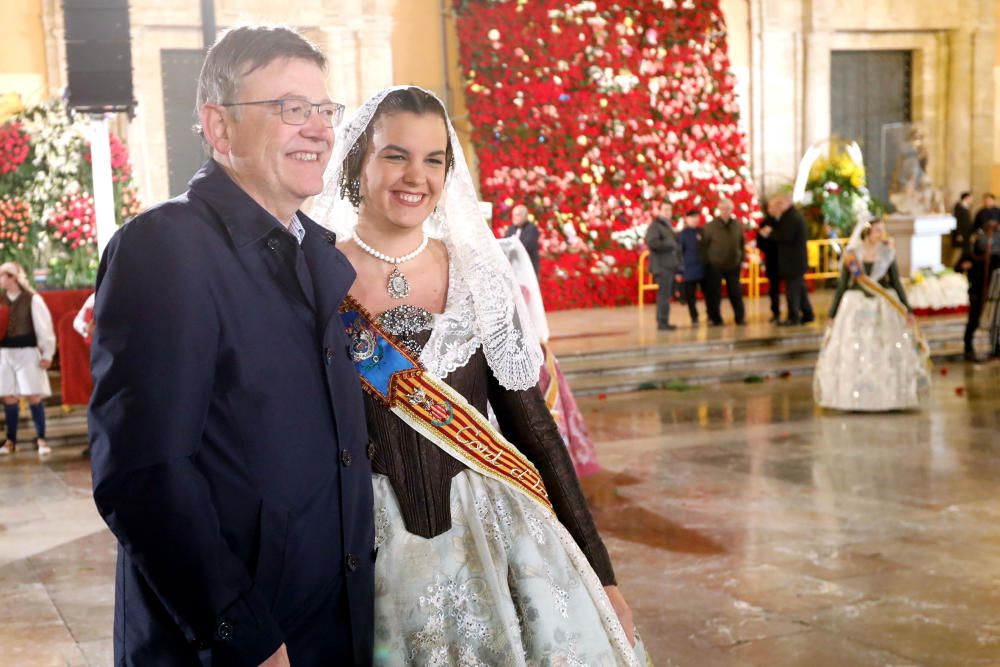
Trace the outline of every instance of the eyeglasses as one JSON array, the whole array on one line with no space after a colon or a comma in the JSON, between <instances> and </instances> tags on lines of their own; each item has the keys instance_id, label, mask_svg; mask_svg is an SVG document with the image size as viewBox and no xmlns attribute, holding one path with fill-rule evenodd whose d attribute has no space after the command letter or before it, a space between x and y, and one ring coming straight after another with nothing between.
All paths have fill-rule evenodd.
<instances>
[{"instance_id":1,"label":"eyeglasses","mask_svg":"<svg viewBox=\"0 0 1000 667\"><path fill-rule=\"evenodd\" d=\"M283 99L265 100L236 103L223 103L219 106L230 107L261 105L279 105L282 122L289 125L298 126L306 124L314 108L318 111L320 117L323 121L325 126L331 128L339 124L343 117L345 106L336 102L313 103L301 98L287 98Z\"/></svg>"}]
</instances>

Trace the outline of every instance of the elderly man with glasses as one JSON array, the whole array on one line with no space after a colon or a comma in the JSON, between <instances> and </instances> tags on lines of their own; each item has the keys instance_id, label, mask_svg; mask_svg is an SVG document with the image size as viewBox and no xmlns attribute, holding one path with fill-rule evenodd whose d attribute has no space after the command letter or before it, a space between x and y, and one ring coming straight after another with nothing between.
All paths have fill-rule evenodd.
<instances>
[{"instance_id":1,"label":"elderly man with glasses","mask_svg":"<svg viewBox=\"0 0 1000 667\"><path fill-rule=\"evenodd\" d=\"M207 55L197 90L201 130L210 157L183 195L144 212L117 232L102 258L97 287L92 357L95 385L90 411L94 497L101 513L119 541L114 641L116 665L323 665L372 663L374 536L370 457L361 392L337 309L356 275L328 232L297 210L305 199L320 192L343 107L330 99L325 83L325 59L318 49L288 27L238 27L225 33Z\"/></svg>"}]
</instances>

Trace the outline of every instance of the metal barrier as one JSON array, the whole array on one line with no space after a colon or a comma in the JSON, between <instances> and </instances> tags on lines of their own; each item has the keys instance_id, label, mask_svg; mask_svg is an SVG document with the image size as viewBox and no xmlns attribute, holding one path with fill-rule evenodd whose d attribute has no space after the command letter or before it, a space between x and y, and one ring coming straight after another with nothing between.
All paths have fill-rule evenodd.
<instances>
[{"instance_id":1,"label":"metal barrier","mask_svg":"<svg viewBox=\"0 0 1000 667\"><path fill-rule=\"evenodd\" d=\"M637 270L638 278L638 304L640 307L644 305L644 295L646 291L656 291L659 287L652 279L652 275L648 271L649 249L642 251L639 257Z\"/></svg>"},{"instance_id":2,"label":"metal barrier","mask_svg":"<svg viewBox=\"0 0 1000 667\"><path fill-rule=\"evenodd\" d=\"M813 239L806 242L808 270L805 276L805 280L821 280L831 278L838 278L841 272L841 257L849 239L845 238ZM741 272L740 283L747 286L748 299L759 299L761 294L761 285L770 282L762 268L764 263L763 256L759 248L748 244L746 248L746 260L745 267ZM659 290L648 270L649 249L640 254L637 267L638 281L638 306L645 305L645 292Z\"/></svg>"}]
</instances>

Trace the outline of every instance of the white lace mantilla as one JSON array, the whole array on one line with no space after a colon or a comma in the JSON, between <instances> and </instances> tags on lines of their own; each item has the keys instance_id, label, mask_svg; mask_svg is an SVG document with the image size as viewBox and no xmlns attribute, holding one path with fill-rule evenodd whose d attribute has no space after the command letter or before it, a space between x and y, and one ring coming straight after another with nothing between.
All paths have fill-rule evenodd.
<instances>
[{"instance_id":1,"label":"white lace mantilla","mask_svg":"<svg viewBox=\"0 0 1000 667\"><path fill-rule=\"evenodd\" d=\"M538 371L528 361L527 346L522 328L502 325L518 318L514 304L508 296L512 291L503 275L481 270L477 271L478 282L477 289L496 296L493 300L480 297L478 310L469 282L454 269L453 263L449 275L445 312L434 315L433 330L421 354L421 361L431 374L442 379L465 365L480 346L484 346L484 352L494 374L506 388L516 390L528 389L538 383ZM453 248L445 242L451 257Z\"/></svg>"},{"instance_id":2,"label":"white lace mantilla","mask_svg":"<svg viewBox=\"0 0 1000 667\"><path fill-rule=\"evenodd\" d=\"M536 385L544 358L526 303L503 251L481 213L475 187L457 135L450 121L445 120L455 160L437 207L438 213L425 220L424 227L429 236L442 240L448 248L450 283L446 312L438 317L431 338L420 357L431 372L442 378L466 363L480 345L492 372L502 386L511 390L524 390ZM335 231L340 241L352 237L358 221L357 213L339 191L339 181L344 159L376 115L379 106L388 94L405 86L383 90L365 102L338 130L334 151L325 179L325 189L312 206L311 214L317 222Z\"/></svg>"}]
</instances>

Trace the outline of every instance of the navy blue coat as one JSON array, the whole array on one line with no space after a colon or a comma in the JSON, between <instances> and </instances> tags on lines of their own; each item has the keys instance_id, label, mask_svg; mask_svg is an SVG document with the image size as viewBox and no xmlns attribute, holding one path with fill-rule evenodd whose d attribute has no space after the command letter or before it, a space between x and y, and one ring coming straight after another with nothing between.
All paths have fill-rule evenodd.
<instances>
[{"instance_id":1,"label":"navy blue coat","mask_svg":"<svg viewBox=\"0 0 1000 667\"><path fill-rule=\"evenodd\" d=\"M370 664L372 655L374 542L370 455L361 393L337 310L356 274L334 243L336 237L299 213L306 235L302 245L228 177L218 164L210 160L192 179L187 193L150 209L120 229L107 246L98 275L92 360L94 391L89 411L94 495L98 508L119 541L114 629L115 665L257 665L286 642L294 665Z\"/></svg>"}]
</instances>

